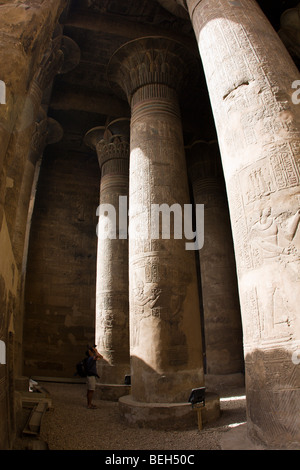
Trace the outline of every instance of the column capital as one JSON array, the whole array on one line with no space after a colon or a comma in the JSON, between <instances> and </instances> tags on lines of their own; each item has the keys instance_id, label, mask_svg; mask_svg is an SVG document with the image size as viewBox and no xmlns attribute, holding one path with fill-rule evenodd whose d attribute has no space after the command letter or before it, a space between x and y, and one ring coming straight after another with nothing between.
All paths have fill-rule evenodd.
<instances>
[{"instance_id":1,"label":"column capital","mask_svg":"<svg viewBox=\"0 0 300 470\"><path fill-rule=\"evenodd\" d=\"M64 59L64 54L60 47L61 38L55 38L51 40L50 45L48 49L45 53L38 69L34 77L33 83L43 92L48 87L63 65Z\"/></svg>"},{"instance_id":2,"label":"column capital","mask_svg":"<svg viewBox=\"0 0 300 470\"><path fill-rule=\"evenodd\" d=\"M162 5L161 6L174 15L181 18L185 19L189 19L189 16L187 10L186 0L158 0L158 3Z\"/></svg>"},{"instance_id":3,"label":"column capital","mask_svg":"<svg viewBox=\"0 0 300 470\"><path fill-rule=\"evenodd\" d=\"M291 56L299 63L300 57L300 2L295 8L291 8L287 10L281 15L280 22L280 29L278 33L282 41L285 45Z\"/></svg>"},{"instance_id":4,"label":"column capital","mask_svg":"<svg viewBox=\"0 0 300 470\"><path fill-rule=\"evenodd\" d=\"M181 88L188 73L192 71L197 75L198 65L198 58L192 53L181 43L165 37L144 37L126 43L117 50L113 55L108 66L108 80L113 90L119 95L126 99L131 103L131 99L135 92L141 88L148 85L160 85L162 90L164 85L168 88L174 89L178 92Z\"/></svg>"},{"instance_id":5,"label":"column capital","mask_svg":"<svg viewBox=\"0 0 300 470\"><path fill-rule=\"evenodd\" d=\"M100 167L102 169L103 165L110 160L129 159L130 118L121 118L115 120L104 126L100 126L93 128L86 133L84 140L86 145L94 150L96 150Z\"/></svg>"},{"instance_id":6,"label":"column capital","mask_svg":"<svg viewBox=\"0 0 300 470\"><path fill-rule=\"evenodd\" d=\"M64 134L64 130L60 123L54 119L48 117L47 120L48 125L47 134L46 145L51 145L60 142L62 139Z\"/></svg>"},{"instance_id":7,"label":"column capital","mask_svg":"<svg viewBox=\"0 0 300 470\"><path fill-rule=\"evenodd\" d=\"M60 49L63 53L64 59L60 69L58 73L61 74L65 74L75 69L78 65L80 61L81 57L81 51L77 43L68 36L62 35Z\"/></svg>"},{"instance_id":8,"label":"column capital","mask_svg":"<svg viewBox=\"0 0 300 470\"><path fill-rule=\"evenodd\" d=\"M35 165L38 159L42 154L44 148L48 145L54 144L60 141L63 137L64 132L62 126L55 120L51 118L47 117L46 113L41 106L36 120L31 142L31 147L29 152L28 159Z\"/></svg>"},{"instance_id":9,"label":"column capital","mask_svg":"<svg viewBox=\"0 0 300 470\"><path fill-rule=\"evenodd\" d=\"M96 150L97 144L101 141L105 139L107 134L106 130L106 126L99 126L91 129L85 134L84 141L85 145L92 149L92 150Z\"/></svg>"},{"instance_id":10,"label":"column capital","mask_svg":"<svg viewBox=\"0 0 300 470\"><path fill-rule=\"evenodd\" d=\"M33 82L43 92L51 83L57 74L65 74L73 70L80 63L81 52L79 47L76 42L67 36L58 34L52 38L50 44L41 61L40 66L35 75Z\"/></svg>"},{"instance_id":11,"label":"column capital","mask_svg":"<svg viewBox=\"0 0 300 470\"><path fill-rule=\"evenodd\" d=\"M198 4L202 2L202 0L157 0L165 9L176 16L184 19L188 19L192 18L194 11Z\"/></svg>"}]
</instances>

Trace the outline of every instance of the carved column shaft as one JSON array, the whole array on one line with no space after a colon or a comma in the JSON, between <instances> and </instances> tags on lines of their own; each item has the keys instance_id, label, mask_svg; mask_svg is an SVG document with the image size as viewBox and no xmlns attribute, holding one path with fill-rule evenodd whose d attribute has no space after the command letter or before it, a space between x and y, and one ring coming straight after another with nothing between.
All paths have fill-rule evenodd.
<instances>
[{"instance_id":1,"label":"carved column shaft","mask_svg":"<svg viewBox=\"0 0 300 470\"><path fill-rule=\"evenodd\" d=\"M35 124L35 131L33 132L30 150L24 165L24 169L20 191L19 201L16 212L15 224L13 236L13 243L15 248L17 263L23 262L23 270L26 268L27 254L26 238L29 234L31 218L30 207L32 193L35 189L33 186L36 170L36 165L43 153L46 146L59 142L63 136L63 130L59 123L51 118L47 118L46 114L41 107L40 113ZM25 272L21 273L24 277Z\"/></svg>"},{"instance_id":2,"label":"carved column shaft","mask_svg":"<svg viewBox=\"0 0 300 470\"><path fill-rule=\"evenodd\" d=\"M209 90L220 146L227 188L237 263L243 324L246 372L248 419L248 429L251 435L260 438L269 445L283 447L293 443L300 443L300 411L299 366L295 360L300 346L300 324L299 309L300 287L299 267L300 259L299 216L300 198L300 107L292 102L292 83L299 78L299 73L279 38L256 3L251 0L241 0L234 2L223 0L186 0L198 43Z\"/></svg>"},{"instance_id":3,"label":"carved column shaft","mask_svg":"<svg viewBox=\"0 0 300 470\"><path fill-rule=\"evenodd\" d=\"M194 252L185 250L185 239L175 239L172 221L170 239L163 239L162 234L156 239L152 235L151 213L154 204L165 204L169 207L177 203L181 209L189 202L186 168L177 92L185 69L184 50L181 45L162 38L144 38L126 44L118 50L111 60L109 72L111 81L120 85L126 93L132 108L130 155L129 257L130 317L130 347L132 371L132 398L138 402L157 403L186 401L192 388L203 385L203 377L200 318L194 257Z\"/></svg>"},{"instance_id":4,"label":"carved column shaft","mask_svg":"<svg viewBox=\"0 0 300 470\"><path fill-rule=\"evenodd\" d=\"M206 370L207 378L220 375L226 375L231 380L230 374L235 374L243 371L243 356L241 322L236 273L229 215L223 179L223 175L218 146L217 142L209 142L197 141L186 148L189 175L191 180L195 204L204 204L205 210L205 221L204 244L199 252L204 319Z\"/></svg>"},{"instance_id":5,"label":"carved column shaft","mask_svg":"<svg viewBox=\"0 0 300 470\"><path fill-rule=\"evenodd\" d=\"M21 265L23 258L24 242L30 197L36 162L41 157L46 143L47 129L49 121L47 121L46 116L45 106L43 106L43 96L48 88L52 83L55 76L63 69L64 61L67 57L67 49L64 53L61 49L62 38L54 32L53 37L33 78L27 95L24 102L24 106L15 130L15 140L13 140L8 153L17 163L13 164L7 174L14 179L14 192L18 193L14 196L17 205L16 208L10 207L10 213L15 215L11 223L14 224L14 241L17 265ZM13 205L10 201L11 196L7 193L6 202L7 205ZM21 165L24 165L24 172L20 171ZM62 136L60 130L58 135ZM60 136L56 135L55 140ZM15 188L20 188L19 192ZM53 138L49 135L50 140Z\"/></svg>"},{"instance_id":6,"label":"carved column shaft","mask_svg":"<svg viewBox=\"0 0 300 470\"><path fill-rule=\"evenodd\" d=\"M129 119L118 119L106 127L93 129L86 136L87 143L96 149L101 170L99 217L98 230L97 272L96 293L96 344L104 359L98 363L100 380L102 384L124 384L124 377L130 373L129 345L128 266L127 211L129 159ZM122 217L121 228L118 222ZM120 197L125 198L121 202Z\"/></svg>"},{"instance_id":7,"label":"carved column shaft","mask_svg":"<svg viewBox=\"0 0 300 470\"><path fill-rule=\"evenodd\" d=\"M12 448L15 432L14 401L13 384L17 374L22 374L20 355L14 359L12 347L14 341L16 351L20 351L22 319L19 314L19 301L15 288L20 280L18 268L15 262L14 252L9 235L13 221L11 217L7 218L6 202L7 190L6 184L15 150L13 132L22 112L24 104L24 98L28 90L29 83L38 67L38 62L50 39L51 33L64 7L64 1L50 0L46 2L32 2L20 5L13 2L1 2L1 35L0 46L1 68L1 79L5 84L5 104L0 104L0 208L1 260L5 260L5 264L1 263L0 274L0 300L1 306L0 319L1 329L9 324L10 319L17 325L15 334L7 335L7 367L1 369L0 392L0 412L1 416L0 429L0 442L1 448L6 449ZM30 145L30 135L26 147L28 152ZM24 150L19 148L17 152L23 154ZM18 165L20 175L23 165ZM19 186L20 180L14 182L15 186ZM12 284L16 285L13 289Z\"/></svg>"}]
</instances>

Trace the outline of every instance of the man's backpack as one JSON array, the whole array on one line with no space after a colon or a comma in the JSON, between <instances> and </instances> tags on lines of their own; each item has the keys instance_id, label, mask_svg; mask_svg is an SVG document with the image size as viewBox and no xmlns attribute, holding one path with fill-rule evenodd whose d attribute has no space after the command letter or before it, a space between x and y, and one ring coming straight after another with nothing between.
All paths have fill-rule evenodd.
<instances>
[{"instance_id":1,"label":"man's backpack","mask_svg":"<svg viewBox=\"0 0 300 470\"><path fill-rule=\"evenodd\" d=\"M76 371L75 375L79 375L81 377L87 377L87 363L88 357L85 358L77 364L76 365Z\"/></svg>"}]
</instances>

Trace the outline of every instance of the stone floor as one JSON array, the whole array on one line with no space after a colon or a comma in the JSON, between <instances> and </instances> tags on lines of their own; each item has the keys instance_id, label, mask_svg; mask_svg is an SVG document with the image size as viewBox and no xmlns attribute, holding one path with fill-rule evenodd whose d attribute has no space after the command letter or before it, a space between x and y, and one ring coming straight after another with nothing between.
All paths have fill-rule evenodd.
<instances>
[{"instance_id":1,"label":"stone floor","mask_svg":"<svg viewBox=\"0 0 300 470\"><path fill-rule=\"evenodd\" d=\"M52 406L46 413L43 418L40 435L35 439L25 438L16 440L15 449L80 450L124 451L129 450L196 450L262 450L263 448L255 445L247 439L246 426L245 392L243 388L225 391L220 394L221 417L214 422L204 426L201 431L196 428L183 431L174 430L168 431L130 427L125 423L121 421L118 409L118 403L96 399L94 402L97 407L94 411L86 408L86 388L84 384L48 383L42 384L51 396Z\"/></svg>"}]
</instances>

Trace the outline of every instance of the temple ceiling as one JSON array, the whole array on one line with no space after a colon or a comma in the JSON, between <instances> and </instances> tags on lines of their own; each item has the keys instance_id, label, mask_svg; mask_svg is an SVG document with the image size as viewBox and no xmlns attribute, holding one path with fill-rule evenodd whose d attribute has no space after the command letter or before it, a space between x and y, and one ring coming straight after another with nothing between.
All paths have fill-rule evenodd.
<instances>
[{"instance_id":1,"label":"temple ceiling","mask_svg":"<svg viewBox=\"0 0 300 470\"><path fill-rule=\"evenodd\" d=\"M99 125L105 125L108 121L117 117L130 115L129 104L113 94L107 79L107 66L112 55L123 44L136 38L148 36L165 36L183 43L198 56L198 49L190 21L173 15L156 0L70 0L61 20L64 35L70 37L80 48L80 62L72 71L57 76L54 83L49 110L49 115L58 121L65 130L64 145L70 150L84 152L88 151L83 142L84 135L90 128ZM184 134L187 141L195 135L205 140L213 140L215 136L214 123L204 76L199 58L199 77L196 85L191 85L188 90L183 90L181 109L184 125ZM299 2L295 0L260 0L259 4L277 31L280 26L280 15L288 8L296 6Z\"/></svg>"}]
</instances>

